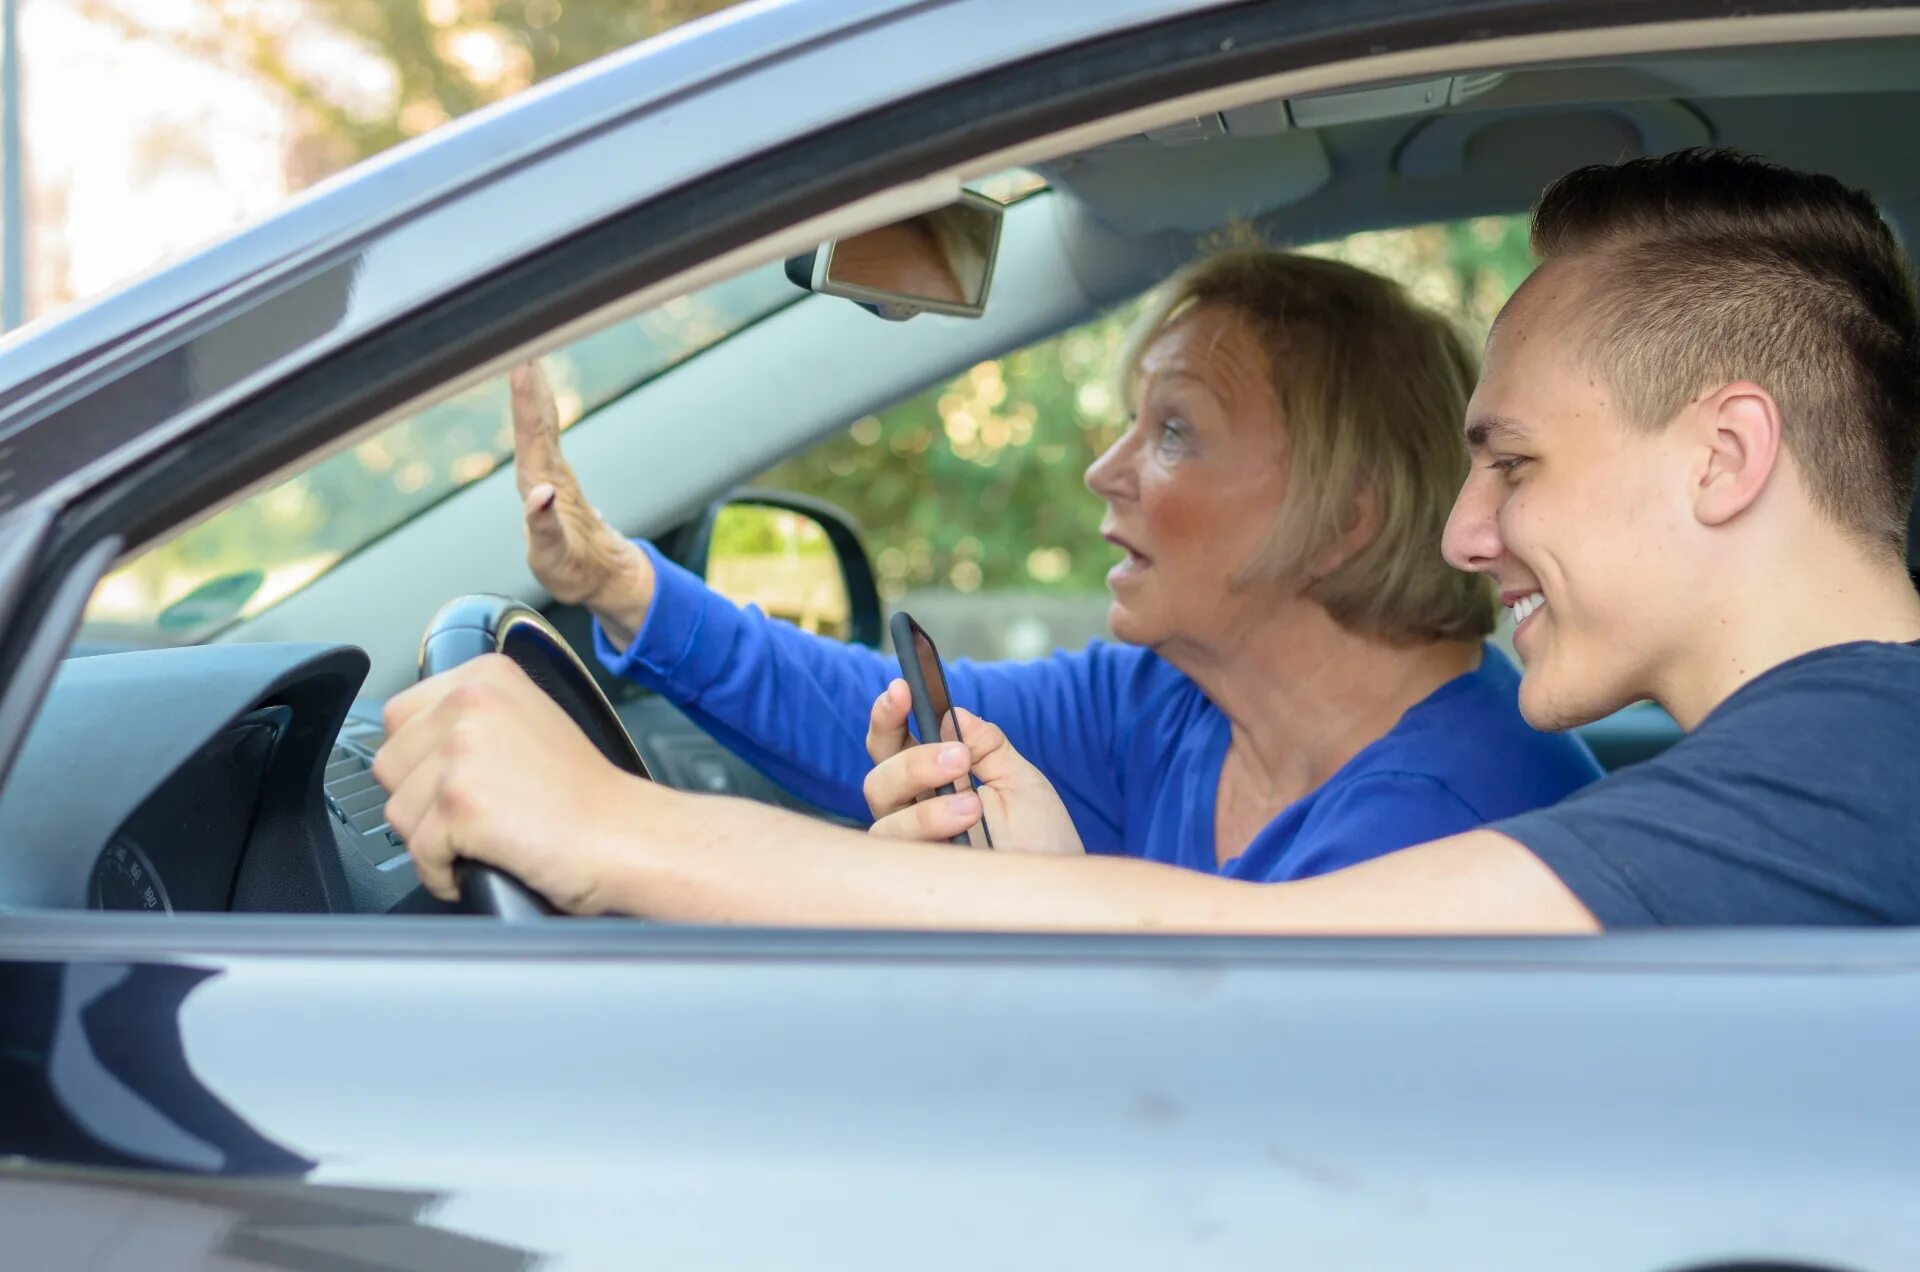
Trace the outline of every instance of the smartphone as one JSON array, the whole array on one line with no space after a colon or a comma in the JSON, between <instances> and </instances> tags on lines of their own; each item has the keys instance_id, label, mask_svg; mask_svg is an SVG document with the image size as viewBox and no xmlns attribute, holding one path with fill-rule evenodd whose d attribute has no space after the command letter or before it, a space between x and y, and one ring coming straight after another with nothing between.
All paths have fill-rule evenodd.
<instances>
[{"instance_id":1,"label":"smartphone","mask_svg":"<svg viewBox=\"0 0 1920 1272\"><path fill-rule=\"evenodd\" d=\"M957 716L953 713L944 670L935 645L920 625L904 612L895 612L890 618L890 633L903 677L910 690L914 722L921 741L961 740ZM965 834L953 836L952 843L980 848L993 847L984 813ZM974 788L970 775L963 773L955 782L938 787L938 794L947 795Z\"/></svg>"}]
</instances>

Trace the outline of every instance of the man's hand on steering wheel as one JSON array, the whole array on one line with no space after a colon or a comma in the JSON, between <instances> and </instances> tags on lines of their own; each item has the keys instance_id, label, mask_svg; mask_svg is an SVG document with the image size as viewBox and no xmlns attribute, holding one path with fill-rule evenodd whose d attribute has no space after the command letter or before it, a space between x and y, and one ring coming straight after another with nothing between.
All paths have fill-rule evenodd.
<instances>
[{"instance_id":1,"label":"man's hand on steering wheel","mask_svg":"<svg viewBox=\"0 0 1920 1272\"><path fill-rule=\"evenodd\" d=\"M608 852L634 824L634 803L644 797L646 782L619 771L600 754L574 721L509 658L490 654L425 680L388 701L383 718L389 739L374 758L373 775L388 792L387 817L412 854L421 882L435 896L450 902L459 897L452 865L461 858L502 868L567 912L592 914L605 910L601 886Z\"/></svg>"}]
</instances>

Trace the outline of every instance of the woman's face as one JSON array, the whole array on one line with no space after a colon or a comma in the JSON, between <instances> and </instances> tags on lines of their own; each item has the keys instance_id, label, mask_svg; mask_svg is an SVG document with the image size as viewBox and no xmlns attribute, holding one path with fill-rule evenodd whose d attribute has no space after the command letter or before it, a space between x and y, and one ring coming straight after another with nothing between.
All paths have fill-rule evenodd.
<instances>
[{"instance_id":1,"label":"woman's face","mask_svg":"<svg viewBox=\"0 0 1920 1272\"><path fill-rule=\"evenodd\" d=\"M1160 331L1140 359L1136 416L1123 436L1087 469L1085 484L1108 503L1101 533L1126 554L1107 576L1112 595L1109 618L1116 639L1156 647L1171 641L1215 647L1249 622L1268 616L1293 600L1270 585L1233 583L1263 545L1283 499L1287 478L1285 422L1266 354L1247 321L1229 307L1202 305Z\"/></svg>"}]
</instances>

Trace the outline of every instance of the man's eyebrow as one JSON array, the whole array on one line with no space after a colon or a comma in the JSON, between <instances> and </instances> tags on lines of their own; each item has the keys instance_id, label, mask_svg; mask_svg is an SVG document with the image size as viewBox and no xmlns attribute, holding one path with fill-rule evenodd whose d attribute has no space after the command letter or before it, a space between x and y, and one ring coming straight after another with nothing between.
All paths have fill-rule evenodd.
<instances>
[{"instance_id":1,"label":"man's eyebrow","mask_svg":"<svg viewBox=\"0 0 1920 1272\"><path fill-rule=\"evenodd\" d=\"M1527 436L1527 430L1518 420L1508 416L1492 414L1474 416L1468 423L1465 433L1466 440L1470 448L1483 449L1498 441L1508 442L1523 439Z\"/></svg>"}]
</instances>

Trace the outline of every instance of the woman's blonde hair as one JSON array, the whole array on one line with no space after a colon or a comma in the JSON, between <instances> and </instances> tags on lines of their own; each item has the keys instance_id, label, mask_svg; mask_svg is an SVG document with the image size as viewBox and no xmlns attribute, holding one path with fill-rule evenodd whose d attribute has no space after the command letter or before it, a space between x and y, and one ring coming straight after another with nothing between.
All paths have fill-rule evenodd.
<instances>
[{"instance_id":1,"label":"woman's blonde hair","mask_svg":"<svg viewBox=\"0 0 1920 1272\"><path fill-rule=\"evenodd\" d=\"M1494 628L1494 595L1490 579L1453 570L1441 557L1441 534L1469 464L1462 431L1466 406L1476 375L1476 360L1453 323L1414 302L1398 283L1344 263L1251 247L1238 247L1202 258L1172 278L1144 313L1127 341L1122 364L1123 394L1131 405L1144 351L1167 328L1201 305L1225 306L1245 318L1266 354L1287 430L1288 489L1264 547L1239 575L1242 582L1309 579L1313 563L1327 559L1364 516L1375 523L1370 537L1329 572L1309 583L1304 592L1347 629L1402 643L1485 637Z\"/></svg>"}]
</instances>

